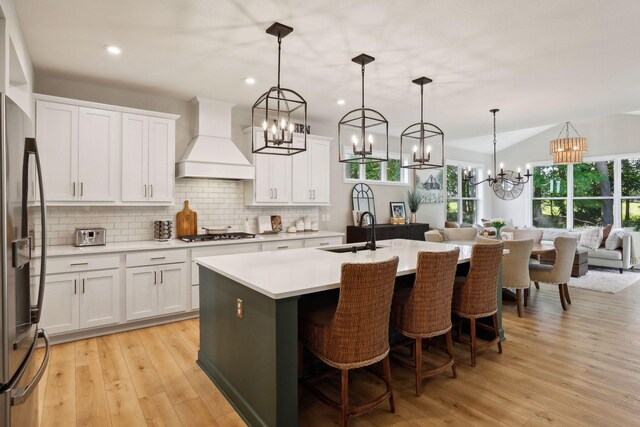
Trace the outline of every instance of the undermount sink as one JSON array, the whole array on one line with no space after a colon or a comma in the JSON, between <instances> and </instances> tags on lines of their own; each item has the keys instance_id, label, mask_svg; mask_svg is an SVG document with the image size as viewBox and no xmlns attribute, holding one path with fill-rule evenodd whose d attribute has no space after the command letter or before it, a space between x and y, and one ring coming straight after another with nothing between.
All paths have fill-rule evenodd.
<instances>
[{"instance_id":1,"label":"undermount sink","mask_svg":"<svg viewBox=\"0 0 640 427\"><path fill-rule=\"evenodd\" d=\"M353 246L342 247L330 248L317 248L317 249L330 252L337 253L350 253L348 252L354 253L362 251L367 251L371 250L370 248L364 245L361 245L357 246L353 245ZM377 249L383 248L385 246L381 246L377 245L376 248Z\"/></svg>"}]
</instances>

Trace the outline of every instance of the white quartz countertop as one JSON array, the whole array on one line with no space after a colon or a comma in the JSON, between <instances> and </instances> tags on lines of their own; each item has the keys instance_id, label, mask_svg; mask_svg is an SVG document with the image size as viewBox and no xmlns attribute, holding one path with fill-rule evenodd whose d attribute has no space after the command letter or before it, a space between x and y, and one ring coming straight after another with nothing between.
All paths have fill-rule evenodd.
<instances>
[{"instance_id":1,"label":"white quartz countertop","mask_svg":"<svg viewBox=\"0 0 640 427\"><path fill-rule=\"evenodd\" d=\"M345 233L329 231L308 231L310 232L287 233L282 233L271 235L258 235L254 238L218 241L198 242L187 243L177 239L173 239L166 242L158 242L153 240L111 243L101 246L76 247L72 245L49 246L47 249L47 257L82 255L125 252L154 250L177 249L187 249L196 247L230 245L267 242L317 238L336 237L342 237ZM35 250L32 257L40 257L40 252Z\"/></svg>"},{"instance_id":2,"label":"white quartz countertop","mask_svg":"<svg viewBox=\"0 0 640 427\"><path fill-rule=\"evenodd\" d=\"M295 249L284 251L277 251L195 258L198 264L244 285L273 299L279 299L293 297L340 287L341 264L348 262L376 262L389 259L395 256L399 256L398 276L414 273L416 269L417 255L419 251L446 251L456 247L460 247L459 263L470 262L472 246L398 239L378 241L380 248L375 251L363 251L355 253L335 253L316 248ZM201 281L200 286L212 286ZM339 247L350 247L354 244L346 244Z\"/></svg>"}]
</instances>

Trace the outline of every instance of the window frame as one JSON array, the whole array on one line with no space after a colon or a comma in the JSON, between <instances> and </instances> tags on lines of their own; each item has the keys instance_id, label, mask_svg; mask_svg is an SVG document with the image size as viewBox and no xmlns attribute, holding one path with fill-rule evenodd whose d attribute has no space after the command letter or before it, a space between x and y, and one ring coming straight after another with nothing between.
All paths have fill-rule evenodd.
<instances>
[{"instance_id":1,"label":"window frame","mask_svg":"<svg viewBox=\"0 0 640 427\"><path fill-rule=\"evenodd\" d=\"M478 224L483 214L482 204L484 193L484 184L476 186L476 197L462 197L462 170L468 167L476 170L478 182L484 178L484 165L482 164L455 160L447 160L443 169L444 177L444 190L445 194L444 213L445 222L449 220L447 216L448 212L448 205L450 200L456 200L458 208L456 223L463 224L463 219L462 200L474 200L476 203L476 217L472 225ZM455 167L458 169L457 176L457 194L455 198L450 198L447 189L447 182L448 176L446 168L450 166Z\"/></svg>"},{"instance_id":2,"label":"window frame","mask_svg":"<svg viewBox=\"0 0 640 427\"><path fill-rule=\"evenodd\" d=\"M347 177L347 162L343 163L342 173L343 175L343 183L347 184L364 183L373 185L403 186L407 187L411 185L409 181L409 169L403 168L400 169L400 181L387 181L387 161L381 163L380 180L372 180L366 179L366 164L359 164L359 178L351 178ZM394 152L389 152L389 159L400 160L402 165L408 164L409 158L406 154L401 158L400 153ZM384 156L387 152L374 150L373 155L380 156ZM344 147L344 155L346 156L350 154L351 147Z\"/></svg>"},{"instance_id":3,"label":"window frame","mask_svg":"<svg viewBox=\"0 0 640 427\"><path fill-rule=\"evenodd\" d=\"M630 153L626 154L615 154L603 156L591 156L583 158L583 163L590 163L604 161L612 161L614 168L614 178L613 197L591 196L574 196L574 170L573 165L567 165L567 196L555 198L539 198L533 197L534 191L532 179L525 189L528 201L526 208L527 226L533 226L533 201L542 199L549 200L567 200L567 229L574 230L574 200L605 200L613 198L613 228L622 228L622 199L639 199L640 197L626 196L622 196L622 160L636 159L640 159L640 153ZM531 168L549 166L554 166L551 160L546 161L530 162Z\"/></svg>"}]
</instances>

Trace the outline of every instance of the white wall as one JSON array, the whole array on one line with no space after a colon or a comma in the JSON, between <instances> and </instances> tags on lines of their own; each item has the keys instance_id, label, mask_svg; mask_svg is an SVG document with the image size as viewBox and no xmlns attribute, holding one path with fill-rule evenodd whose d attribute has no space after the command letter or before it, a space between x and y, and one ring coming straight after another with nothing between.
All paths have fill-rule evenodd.
<instances>
[{"instance_id":1,"label":"white wall","mask_svg":"<svg viewBox=\"0 0 640 427\"><path fill-rule=\"evenodd\" d=\"M619 154L640 154L640 116L634 115L614 115L588 120L572 122L581 135L588 138L588 152L585 158ZM519 166L524 168L525 163L552 162L549 152L549 141L557 138L563 123L499 152L498 159L513 168ZM530 225L530 199L528 195L532 183L529 183L522 196L513 201L502 201L493 195L493 215L507 218L513 218L515 225Z\"/></svg>"}]
</instances>

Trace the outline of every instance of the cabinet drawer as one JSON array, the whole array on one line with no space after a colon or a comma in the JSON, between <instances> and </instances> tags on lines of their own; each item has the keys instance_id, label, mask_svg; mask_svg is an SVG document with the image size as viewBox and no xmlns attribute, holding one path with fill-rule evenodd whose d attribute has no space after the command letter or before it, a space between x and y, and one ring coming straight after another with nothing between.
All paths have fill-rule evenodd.
<instances>
[{"instance_id":1,"label":"cabinet drawer","mask_svg":"<svg viewBox=\"0 0 640 427\"><path fill-rule=\"evenodd\" d=\"M338 236L333 237L319 238L306 239L304 242L304 248L310 248L326 246L338 245L342 244L342 237Z\"/></svg>"},{"instance_id":2,"label":"cabinet drawer","mask_svg":"<svg viewBox=\"0 0 640 427\"><path fill-rule=\"evenodd\" d=\"M260 252L261 248L259 243L243 243L241 244L234 244L204 247L200 247L192 249L192 259L203 257L221 255L235 254L255 252Z\"/></svg>"},{"instance_id":3,"label":"cabinet drawer","mask_svg":"<svg viewBox=\"0 0 640 427\"><path fill-rule=\"evenodd\" d=\"M119 268L120 260L120 255L100 255L98 256L85 256L65 257L47 258L47 274L66 273ZM39 274L39 270L35 272L31 274Z\"/></svg>"},{"instance_id":4,"label":"cabinet drawer","mask_svg":"<svg viewBox=\"0 0 640 427\"><path fill-rule=\"evenodd\" d=\"M262 251L266 251L281 250L303 248L303 240L287 240L289 241L268 242L262 243Z\"/></svg>"},{"instance_id":5,"label":"cabinet drawer","mask_svg":"<svg viewBox=\"0 0 640 427\"><path fill-rule=\"evenodd\" d=\"M141 252L131 253L126 255L126 267L153 265L187 262L187 250L166 250L164 251L159 251Z\"/></svg>"}]
</instances>

